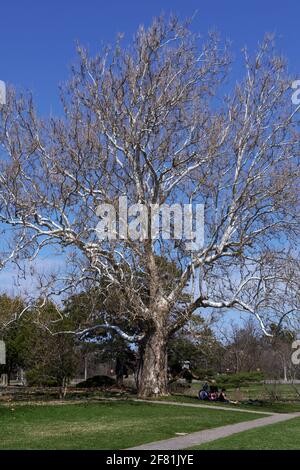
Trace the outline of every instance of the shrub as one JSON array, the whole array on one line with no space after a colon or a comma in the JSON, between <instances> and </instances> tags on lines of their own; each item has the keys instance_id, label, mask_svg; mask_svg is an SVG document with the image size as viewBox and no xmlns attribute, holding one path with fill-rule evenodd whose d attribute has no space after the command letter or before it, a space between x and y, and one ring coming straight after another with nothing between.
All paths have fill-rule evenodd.
<instances>
[{"instance_id":1,"label":"shrub","mask_svg":"<svg viewBox=\"0 0 300 470\"><path fill-rule=\"evenodd\" d=\"M83 381L77 384L77 387L82 388L89 388L106 387L110 387L114 385L116 385L116 380L112 378L107 376L101 375L103 376L94 376L89 378L85 381Z\"/></svg>"},{"instance_id":2,"label":"shrub","mask_svg":"<svg viewBox=\"0 0 300 470\"><path fill-rule=\"evenodd\" d=\"M191 389L191 385L189 384L190 383L177 381L178 382L176 382L169 384L169 388L172 394L173 393L184 393L189 390Z\"/></svg>"},{"instance_id":3,"label":"shrub","mask_svg":"<svg viewBox=\"0 0 300 470\"><path fill-rule=\"evenodd\" d=\"M26 378L28 386L53 387L56 387L60 385L59 382L58 378L43 374L41 370L37 368L38 369L33 369L27 372L26 374Z\"/></svg>"},{"instance_id":4,"label":"shrub","mask_svg":"<svg viewBox=\"0 0 300 470\"><path fill-rule=\"evenodd\" d=\"M263 373L259 372L242 372L234 374L222 374L217 377L218 385L222 388L239 388L242 386L247 386L252 383L257 382L261 382L264 378Z\"/></svg>"},{"instance_id":5,"label":"shrub","mask_svg":"<svg viewBox=\"0 0 300 470\"><path fill-rule=\"evenodd\" d=\"M281 401L283 397L280 389L276 383L272 384L264 385L264 389L265 395L268 401L271 403L279 401Z\"/></svg>"}]
</instances>

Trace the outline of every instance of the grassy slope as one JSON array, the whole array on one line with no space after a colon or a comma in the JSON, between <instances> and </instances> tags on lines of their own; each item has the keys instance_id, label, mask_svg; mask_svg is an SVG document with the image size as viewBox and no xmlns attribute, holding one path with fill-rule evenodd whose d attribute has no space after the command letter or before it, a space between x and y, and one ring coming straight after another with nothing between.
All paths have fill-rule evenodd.
<instances>
[{"instance_id":1,"label":"grassy slope","mask_svg":"<svg viewBox=\"0 0 300 470\"><path fill-rule=\"evenodd\" d=\"M251 399L255 399L268 400L271 394L276 393L280 399L285 400L299 400L299 396L296 392L293 386L289 384L272 384L254 383L247 386L242 386L237 394L235 389L228 387L227 388L226 392L229 398L233 400L240 399L237 395L242 397L243 400ZM202 384L194 382L190 390L190 394L196 395L200 388ZM300 385L297 385L298 390L300 391Z\"/></svg>"},{"instance_id":2,"label":"grassy slope","mask_svg":"<svg viewBox=\"0 0 300 470\"><path fill-rule=\"evenodd\" d=\"M296 412L300 412L300 400L298 395L292 385L286 384L272 384L254 383L247 386L242 386L238 392L235 389L227 388L226 393L229 399L238 401L237 405L230 404L229 406L247 409L255 411L260 411L284 413ZM190 389L188 389L181 393L174 394L166 399L173 401L202 404L197 399L198 392L203 382L193 382ZM249 400L259 400L261 403L251 404L244 404ZM276 401L272 400L272 395L275 391L279 399ZM297 387L300 392L300 384ZM215 407L219 405L214 402Z\"/></svg>"},{"instance_id":3,"label":"grassy slope","mask_svg":"<svg viewBox=\"0 0 300 470\"><path fill-rule=\"evenodd\" d=\"M193 450L300 450L300 418L296 418L289 421L247 431L209 443L193 448Z\"/></svg>"},{"instance_id":4,"label":"grassy slope","mask_svg":"<svg viewBox=\"0 0 300 470\"><path fill-rule=\"evenodd\" d=\"M159 400L179 402L184 403L196 404L200 406L203 404L215 407L219 406L224 407L237 408L242 409L262 412L277 413L287 413L300 412L300 402L296 403L281 402L277 402L271 403L265 402L260 405L239 403L235 404L227 404L215 402L202 402L197 399L197 396L190 396L179 394L175 394L168 397Z\"/></svg>"},{"instance_id":5,"label":"grassy slope","mask_svg":"<svg viewBox=\"0 0 300 470\"><path fill-rule=\"evenodd\" d=\"M178 407L127 402L109 402L96 404L24 406L15 405L14 407L0 407L0 449L119 449L157 440L174 437L176 432L183 432L187 433L253 419L260 418L261 415L247 414L236 412Z\"/></svg>"}]
</instances>

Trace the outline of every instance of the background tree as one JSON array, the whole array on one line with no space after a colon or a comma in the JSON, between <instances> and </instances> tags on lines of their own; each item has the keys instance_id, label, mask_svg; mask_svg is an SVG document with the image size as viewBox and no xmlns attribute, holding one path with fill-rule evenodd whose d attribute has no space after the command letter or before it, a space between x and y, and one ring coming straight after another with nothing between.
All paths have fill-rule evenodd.
<instances>
[{"instance_id":1,"label":"background tree","mask_svg":"<svg viewBox=\"0 0 300 470\"><path fill-rule=\"evenodd\" d=\"M294 375L296 371L293 365L291 360L292 344L295 340L297 336L296 332L288 329L289 328L278 327L278 325L272 325L271 327L274 333L272 338L270 344L274 357L273 363L276 363L279 377L286 382L295 378ZM273 372L274 375L274 369Z\"/></svg>"},{"instance_id":2,"label":"background tree","mask_svg":"<svg viewBox=\"0 0 300 470\"><path fill-rule=\"evenodd\" d=\"M226 351L224 359L225 368L235 373L244 372L255 372L261 365L261 357L264 347L262 340L261 333L254 322L252 320L248 320L242 325L231 325L231 331L226 339Z\"/></svg>"},{"instance_id":3,"label":"background tree","mask_svg":"<svg viewBox=\"0 0 300 470\"><path fill-rule=\"evenodd\" d=\"M94 356L99 362L114 361L116 380L118 385L122 385L124 375L128 375L129 371L135 372L137 360L136 352L130 347L128 341L119 334L119 328L129 327L127 319L124 326L119 319L119 326L115 325L115 330L107 326L107 321L110 316L119 310L119 304L122 297L113 292L107 297L107 290L104 290L105 296L101 295L101 290L91 290L87 292L83 292L68 299L65 305L64 317L72 321L71 331L77 331L77 343L80 354L84 356L87 361L89 357ZM135 331L131 328L132 335L139 333Z\"/></svg>"},{"instance_id":4,"label":"background tree","mask_svg":"<svg viewBox=\"0 0 300 470\"><path fill-rule=\"evenodd\" d=\"M174 378L189 376L185 373L184 364L188 363L190 374L190 378L205 379L211 378L217 373L222 371L222 365L225 348L217 338L214 332L199 316L194 316L187 326L182 330L174 335L168 342L168 358L169 370Z\"/></svg>"},{"instance_id":5,"label":"background tree","mask_svg":"<svg viewBox=\"0 0 300 470\"><path fill-rule=\"evenodd\" d=\"M40 326L38 322L27 317L27 324L32 328L27 329L26 340L27 353L25 358L26 376L29 385L52 386L60 387L60 398L64 397L67 391L67 387L70 381L74 377L78 364L78 355L76 339L73 335L63 334L55 334L55 327L57 330L57 310L53 303L48 302L43 308L40 313L46 322L54 322L52 334ZM59 327L63 326L67 329L73 322L72 318L65 316L62 323ZM30 311L30 316L34 314Z\"/></svg>"}]
</instances>

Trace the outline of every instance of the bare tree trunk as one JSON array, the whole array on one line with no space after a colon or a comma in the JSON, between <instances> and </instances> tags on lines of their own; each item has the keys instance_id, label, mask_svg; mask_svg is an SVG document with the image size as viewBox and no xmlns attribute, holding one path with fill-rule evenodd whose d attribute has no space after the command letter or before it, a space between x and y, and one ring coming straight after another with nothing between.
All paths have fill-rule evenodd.
<instances>
[{"instance_id":1,"label":"bare tree trunk","mask_svg":"<svg viewBox=\"0 0 300 470\"><path fill-rule=\"evenodd\" d=\"M89 356L85 355L84 362L84 380L86 381L88 377L88 357Z\"/></svg>"},{"instance_id":2,"label":"bare tree trunk","mask_svg":"<svg viewBox=\"0 0 300 470\"><path fill-rule=\"evenodd\" d=\"M141 355L140 360L138 382L138 393L139 397L144 398L156 396L164 396L168 395L167 353L167 338L164 331L161 329L157 329L146 338L140 352Z\"/></svg>"},{"instance_id":3,"label":"bare tree trunk","mask_svg":"<svg viewBox=\"0 0 300 470\"><path fill-rule=\"evenodd\" d=\"M62 383L60 387L59 393L59 397L61 400L65 398L67 394L68 382L68 380L65 376L62 381Z\"/></svg>"},{"instance_id":4,"label":"bare tree trunk","mask_svg":"<svg viewBox=\"0 0 300 470\"><path fill-rule=\"evenodd\" d=\"M10 386L11 378L11 376L12 374L10 369L8 369L7 374L7 385Z\"/></svg>"},{"instance_id":5,"label":"bare tree trunk","mask_svg":"<svg viewBox=\"0 0 300 470\"><path fill-rule=\"evenodd\" d=\"M118 356L116 360L115 372L116 378L116 382L118 387L122 387L123 385L124 370L124 366L122 362Z\"/></svg>"},{"instance_id":6,"label":"bare tree trunk","mask_svg":"<svg viewBox=\"0 0 300 470\"><path fill-rule=\"evenodd\" d=\"M287 372L287 366L285 362L283 364L283 378L284 382L287 382L288 381Z\"/></svg>"}]
</instances>

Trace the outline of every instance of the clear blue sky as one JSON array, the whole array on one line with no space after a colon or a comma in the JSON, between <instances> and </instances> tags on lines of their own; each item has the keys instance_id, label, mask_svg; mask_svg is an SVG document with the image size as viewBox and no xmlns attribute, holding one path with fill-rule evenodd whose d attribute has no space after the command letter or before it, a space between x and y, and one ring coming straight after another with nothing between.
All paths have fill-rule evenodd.
<instances>
[{"instance_id":1,"label":"clear blue sky","mask_svg":"<svg viewBox=\"0 0 300 470\"><path fill-rule=\"evenodd\" d=\"M232 40L232 46L236 55L246 43L252 49L263 37L265 32L274 32L277 36L278 47L288 58L292 72L300 76L300 4L299 0L272 1L268 0L253 0L249 1L235 0L152 0L148 2L133 0L59 0L2 0L0 8L0 78L19 87L33 90L40 109L46 113L57 108L57 84L67 78L69 65L74 61L76 40L85 45L93 51L103 42L113 42L118 32L124 32L128 41L140 23L148 24L152 18L162 12L168 13L172 11L183 17L191 16L198 9L198 13L192 28L204 33L213 28L219 30L223 37Z\"/></svg>"}]
</instances>

